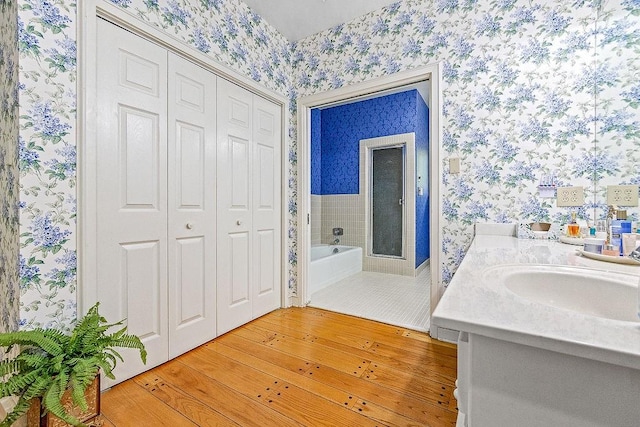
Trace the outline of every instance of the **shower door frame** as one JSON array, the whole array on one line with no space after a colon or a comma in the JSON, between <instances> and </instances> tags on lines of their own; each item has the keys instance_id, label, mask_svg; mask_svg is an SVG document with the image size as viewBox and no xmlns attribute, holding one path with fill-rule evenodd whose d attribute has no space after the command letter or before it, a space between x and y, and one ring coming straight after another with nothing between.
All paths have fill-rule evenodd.
<instances>
[{"instance_id":1,"label":"shower door frame","mask_svg":"<svg viewBox=\"0 0 640 427\"><path fill-rule=\"evenodd\" d=\"M367 146L366 169L369 171L366 173L368 186L366 192L360 194L365 194L367 198L366 205L367 212L366 217L367 223L366 227L367 245L367 255L373 257L397 259L406 259L407 253L407 232L407 178L407 145L403 143L378 146ZM374 186L374 161L373 157L375 151L390 149L395 149L402 148L402 196L398 203L402 206L401 233L401 251L400 255L394 255L374 253Z\"/></svg>"},{"instance_id":2,"label":"shower door frame","mask_svg":"<svg viewBox=\"0 0 640 427\"><path fill-rule=\"evenodd\" d=\"M360 186L359 191L361 195L368 195L363 203L365 226L366 251L363 258L365 271L394 272L394 274L412 275L415 270L415 195L416 191L415 172L415 133L406 133L360 140ZM379 255L372 254L372 213L370 196L372 191L371 184L372 164L371 159L373 149L404 147L404 166L403 170L404 190L403 223L403 257Z\"/></svg>"}]
</instances>

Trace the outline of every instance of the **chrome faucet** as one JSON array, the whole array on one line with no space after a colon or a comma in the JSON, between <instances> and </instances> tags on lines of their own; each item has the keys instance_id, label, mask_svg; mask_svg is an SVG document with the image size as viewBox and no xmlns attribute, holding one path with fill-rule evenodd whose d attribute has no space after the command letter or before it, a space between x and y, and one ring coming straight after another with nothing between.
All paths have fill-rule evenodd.
<instances>
[{"instance_id":1,"label":"chrome faucet","mask_svg":"<svg viewBox=\"0 0 640 427\"><path fill-rule=\"evenodd\" d=\"M341 242L340 241L338 236L342 236L344 232L343 228L337 227L332 229L332 233L335 238L331 245L337 245Z\"/></svg>"}]
</instances>

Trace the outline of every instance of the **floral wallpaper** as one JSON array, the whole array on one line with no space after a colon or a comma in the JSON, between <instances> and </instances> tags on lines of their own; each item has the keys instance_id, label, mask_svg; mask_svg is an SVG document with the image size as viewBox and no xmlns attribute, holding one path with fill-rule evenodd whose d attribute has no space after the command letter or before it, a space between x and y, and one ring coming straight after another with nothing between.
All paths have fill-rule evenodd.
<instances>
[{"instance_id":1,"label":"floral wallpaper","mask_svg":"<svg viewBox=\"0 0 640 427\"><path fill-rule=\"evenodd\" d=\"M595 46L596 54L595 72L585 77L595 85L596 109L596 132L597 148L591 157L583 158L581 163L592 165L597 183L597 201L598 215L602 216L605 211L607 185L631 184L640 185L640 0L606 1L598 15ZM634 213L633 219L640 220L640 210L636 208L629 211ZM576 167L571 172L577 175L584 173L584 169Z\"/></svg>"},{"instance_id":2,"label":"floral wallpaper","mask_svg":"<svg viewBox=\"0 0 640 427\"><path fill-rule=\"evenodd\" d=\"M18 45L20 52L20 128L19 146L20 198L20 326L27 329L38 326L67 328L76 317L76 164L76 49L75 2L56 0L25 0L18 2Z\"/></svg>"},{"instance_id":3,"label":"floral wallpaper","mask_svg":"<svg viewBox=\"0 0 640 427\"><path fill-rule=\"evenodd\" d=\"M541 175L555 173L560 186L585 186L587 204L577 212L584 219L603 216L606 184L639 182L638 155L640 113L639 104L640 46L640 3L636 0L610 1L488 0L405 0L303 40L295 45L293 81L300 95L307 95L436 62L443 62L443 145L442 157L444 188L442 203L444 218L441 269L447 283L462 259L473 234L473 223L478 222L560 221L570 218L570 209L556 207L554 199L541 199L536 192ZM448 175L445 159L451 156L461 157L462 173Z\"/></svg>"},{"instance_id":4,"label":"floral wallpaper","mask_svg":"<svg viewBox=\"0 0 640 427\"><path fill-rule=\"evenodd\" d=\"M98 0L115 6L185 42L192 49L197 49L292 100L289 135L289 221L288 286L294 293L297 285L297 177L296 98L439 61L443 63L443 150L441 160L444 169L442 273L447 282L463 257L476 221L562 220L569 218L570 209L555 208L555 200L538 198L536 187L542 173L556 173L560 184L585 186L588 203L577 211L582 218L602 217L606 184L640 183L640 125L640 1L628 0L405 0L292 44L239 0ZM18 2L18 25L20 109L19 155L20 177L20 319L21 327L67 325L75 318L76 294L76 76L76 0L22 0ZM2 58L6 58L7 25L13 2L0 0L10 13L2 15ZM448 156L461 156L462 174L448 175L445 167ZM630 210L637 219L638 208Z\"/></svg>"},{"instance_id":5,"label":"floral wallpaper","mask_svg":"<svg viewBox=\"0 0 640 427\"><path fill-rule=\"evenodd\" d=\"M20 94L20 214L21 252L19 260L20 272L20 327L53 326L68 327L76 317L77 288L76 277L77 258L76 197L76 157L78 142L76 138L76 65L76 43L77 13L75 0L24 0L19 2ZM289 91L290 47L286 39L239 0L166 1L144 0L104 0L130 13L140 20L157 27L182 40L191 48L202 52L273 90L285 94Z\"/></svg>"},{"instance_id":6,"label":"floral wallpaper","mask_svg":"<svg viewBox=\"0 0 640 427\"><path fill-rule=\"evenodd\" d=\"M119 6L139 19L177 37L190 46L210 56L217 61L230 67L277 92L285 94L290 90L289 83L291 49L286 39L271 26L239 0L109 0L109 2Z\"/></svg>"},{"instance_id":7,"label":"floral wallpaper","mask_svg":"<svg viewBox=\"0 0 640 427\"><path fill-rule=\"evenodd\" d=\"M19 302L17 259L19 247L18 203L18 181L17 158L18 120L18 61L17 38L17 6L16 1L0 0L0 159L0 224L0 302L0 332L15 330L18 326ZM0 359L4 356L0 348Z\"/></svg>"}]
</instances>

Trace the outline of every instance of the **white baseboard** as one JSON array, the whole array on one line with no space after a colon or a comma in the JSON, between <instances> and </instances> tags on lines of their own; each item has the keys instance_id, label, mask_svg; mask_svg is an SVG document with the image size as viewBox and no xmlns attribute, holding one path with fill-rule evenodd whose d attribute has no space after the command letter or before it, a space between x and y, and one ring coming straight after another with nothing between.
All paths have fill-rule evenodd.
<instances>
[{"instance_id":1,"label":"white baseboard","mask_svg":"<svg viewBox=\"0 0 640 427\"><path fill-rule=\"evenodd\" d=\"M441 341L450 342L448 343L458 344L459 331L440 327L431 324L430 333L431 337Z\"/></svg>"}]
</instances>

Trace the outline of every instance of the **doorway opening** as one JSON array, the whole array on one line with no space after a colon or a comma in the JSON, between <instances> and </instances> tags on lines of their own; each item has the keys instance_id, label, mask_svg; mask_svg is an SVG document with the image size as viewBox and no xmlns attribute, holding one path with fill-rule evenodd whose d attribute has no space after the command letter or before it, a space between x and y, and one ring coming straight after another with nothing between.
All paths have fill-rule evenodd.
<instances>
[{"instance_id":1,"label":"doorway opening","mask_svg":"<svg viewBox=\"0 0 640 427\"><path fill-rule=\"evenodd\" d=\"M373 243L375 237L371 234L371 245L362 245L365 259L370 255L379 255L379 258L394 260L415 252L415 238L411 240L406 238L403 228L407 226L406 209L405 203L419 191L427 193L431 201L428 206L430 239L427 245L432 268L417 272L426 285L421 291L427 299L427 320L438 301L441 291L439 260L440 235L439 190L441 183L438 164L440 139L440 117L439 66L436 64L324 93L302 98L298 103L299 149L299 217L306 219L299 224L298 257L298 287L294 295L294 303L301 306L308 305L311 300L309 278L313 223L312 214L313 210L312 193L312 165L311 152L312 110L318 108L324 109L404 91L411 85L420 84L427 87L427 95L424 100L429 107L428 154L423 157L427 164L422 171L409 179L403 180L400 186L402 197L396 197L395 203L400 209L400 231L393 233L399 236L401 243L390 250ZM394 144L389 151L382 149L374 150L370 153L373 159L380 154L380 161L389 153L407 155L401 144ZM367 204L368 217L373 224L375 207ZM350 194L330 193L340 205L340 198ZM359 171L360 183L367 179L363 171ZM410 271L414 277L404 277L415 281L415 263ZM413 183L413 189L409 192L406 187L408 183ZM376 320L386 321L376 317L361 315ZM392 278L387 274L384 282L389 282ZM371 283L373 278L367 277L363 281ZM361 274L366 276L373 273L366 271ZM340 239L342 244L348 237ZM403 159L400 164L405 168ZM426 329L421 326L414 329Z\"/></svg>"}]
</instances>

